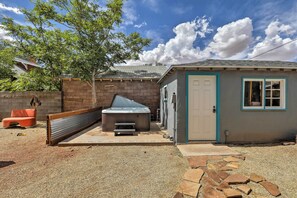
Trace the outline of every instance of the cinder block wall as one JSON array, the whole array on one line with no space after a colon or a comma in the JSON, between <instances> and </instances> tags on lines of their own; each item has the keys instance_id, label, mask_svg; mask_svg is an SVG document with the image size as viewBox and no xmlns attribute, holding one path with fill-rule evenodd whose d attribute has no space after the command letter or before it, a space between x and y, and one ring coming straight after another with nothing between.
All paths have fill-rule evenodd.
<instances>
[{"instance_id":1,"label":"cinder block wall","mask_svg":"<svg viewBox=\"0 0 297 198\"><path fill-rule=\"evenodd\" d=\"M52 113L56 113L61 112L62 108L62 100L61 93L60 91L46 92L30 91L26 91L28 92L0 92L0 120L1 120L6 117L9 117L12 109L18 109L33 108L29 105L33 95L36 95L41 102L42 104L41 106L37 107L37 120L40 121L45 121L46 119L46 115Z\"/></svg>"},{"instance_id":2,"label":"cinder block wall","mask_svg":"<svg viewBox=\"0 0 297 198\"><path fill-rule=\"evenodd\" d=\"M129 80L125 80L121 81L117 80L109 81L105 80L101 81L97 80L96 83L98 106L105 108L110 107L114 94L118 94L128 98L145 105L149 107L154 117L152 118L156 118L156 113L159 106L160 91L159 84L157 84L157 80L149 81L151 80L142 80L144 81L136 80L131 81ZM83 108L89 108L92 106L91 91L91 86L86 83L87 82L76 80L69 80L65 79L63 82L63 110L66 111L75 110Z\"/></svg>"}]
</instances>

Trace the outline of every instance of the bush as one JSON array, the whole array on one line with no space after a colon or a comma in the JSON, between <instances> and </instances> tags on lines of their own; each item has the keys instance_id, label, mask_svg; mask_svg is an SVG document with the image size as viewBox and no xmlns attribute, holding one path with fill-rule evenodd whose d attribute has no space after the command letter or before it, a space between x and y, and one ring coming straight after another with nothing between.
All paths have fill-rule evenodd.
<instances>
[{"instance_id":1,"label":"bush","mask_svg":"<svg viewBox=\"0 0 297 198\"><path fill-rule=\"evenodd\" d=\"M22 74L15 80L13 81L9 79L0 80L0 91L56 91L60 89L60 80L58 79L53 79L52 77L48 76L44 70L40 69L34 69L30 71L30 72Z\"/></svg>"}]
</instances>

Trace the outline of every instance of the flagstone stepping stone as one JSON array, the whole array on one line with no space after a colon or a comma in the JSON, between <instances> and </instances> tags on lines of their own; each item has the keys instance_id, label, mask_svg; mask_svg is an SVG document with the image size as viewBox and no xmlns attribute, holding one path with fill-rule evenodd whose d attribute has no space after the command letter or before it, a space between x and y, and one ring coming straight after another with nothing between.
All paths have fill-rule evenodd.
<instances>
[{"instance_id":1,"label":"flagstone stepping stone","mask_svg":"<svg viewBox=\"0 0 297 198\"><path fill-rule=\"evenodd\" d=\"M207 165L207 169L212 170L217 170L218 168L215 164L209 163Z\"/></svg>"},{"instance_id":2,"label":"flagstone stepping stone","mask_svg":"<svg viewBox=\"0 0 297 198\"><path fill-rule=\"evenodd\" d=\"M220 168L223 167L227 165L227 162L225 161L220 161L215 164Z\"/></svg>"},{"instance_id":3,"label":"flagstone stepping stone","mask_svg":"<svg viewBox=\"0 0 297 198\"><path fill-rule=\"evenodd\" d=\"M231 162L226 165L226 166L231 168L234 169L238 169L239 167L239 163L237 162Z\"/></svg>"},{"instance_id":4,"label":"flagstone stepping stone","mask_svg":"<svg viewBox=\"0 0 297 198\"><path fill-rule=\"evenodd\" d=\"M237 162L241 161L241 159L230 156L227 157L222 159L225 161L228 162Z\"/></svg>"},{"instance_id":5,"label":"flagstone stepping stone","mask_svg":"<svg viewBox=\"0 0 297 198\"><path fill-rule=\"evenodd\" d=\"M245 160L246 157L242 155L234 155L236 156L231 156L242 160Z\"/></svg>"},{"instance_id":6,"label":"flagstone stepping stone","mask_svg":"<svg viewBox=\"0 0 297 198\"><path fill-rule=\"evenodd\" d=\"M265 178L254 173L251 173L250 178L250 180L256 183L258 183L262 181L263 181L267 180Z\"/></svg>"},{"instance_id":7,"label":"flagstone stepping stone","mask_svg":"<svg viewBox=\"0 0 297 198\"><path fill-rule=\"evenodd\" d=\"M225 161L221 161L214 163L215 162L211 163L208 163L207 166L208 169L218 170L227 165L227 162Z\"/></svg>"},{"instance_id":8,"label":"flagstone stepping stone","mask_svg":"<svg viewBox=\"0 0 297 198\"><path fill-rule=\"evenodd\" d=\"M225 171L232 171L234 168L227 166L225 166L223 167L218 170Z\"/></svg>"},{"instance_id":9,"label":"flagstone stepping stone","mask_svg":"<svg viewBox=\"0 0 297 198\"><path fill-rule=\"evenodd\" d=\"M173 198L184 198L183 194L181 192L177 192L174 196Z\"/></svg>"},{"instance_id":10,"label":"flagstone stepping stone","mask_svg":"<svg viewBox=\"0 0 297 198\"><path fill-rule=\"evenodd\" d=\"M192 157L188 157L188 161L191 168L205 167L207 164L207 157L201 157L196 156Z\"/></svg>"},{"instance_id":11,"label":"flagstone stepping stone","mask_svg":"<svg viewBox=\"0 0 297 198\"><path fill-rule=\"evenodd\" d=\"M223 189L223 192L227 198L241 198L242 197L241 193L237 190L229 188L227 189Z\"/></svg>"},{"instance_id":12,"label":"flagstone stepping stone","mask_svg":"<svg viewBox=\"0 0 297 198\"><path fill-rule=\"evenodd\" d=\"M266 181L262 181L261 183L260 181L260 185L262 185L271 195L276 197L280 195L281 195L281 191L280 193L278 186L270 182Z\"/></svg>"},{"instance_id":13,"label":"flagstone stepping stone","mask_svg":"<svg viewBox=\"0 0 297 198\"><path fill-rule=\"evenodd\" d=\"M211 170L206 170L206 172L208 176L209 177L215 181L215 182L220 183L221 181L221 179L216 172L217 171Z\"/></svg>"},{"instance_id":14,"label":"flagstone stepping stone","mask_svg":"<svg viewBox=\"0 0 297 198\"><path fill-rule=\"evenodd\" d=\"M223 192L217 191L212 187L210 186L205 186L203 189L202 195L203 193L203 198L226 198L226 197Z\"/></svg>"},{"instance_id":15,"label":"flagstone stepping stone","mask_svg":"<svg viewBox=\"0 0 297 198\"><path fill-rule=\"evenodd\" d=\"M199 183L204 173L204 171L203 170L198 168L199 169L191 169L187 170L183 177L184 180L186 180L194 182Z\"/></svg>"},{"instance_id":16,"label":"flagstone stepping stone","mask_svg":"<svg viewBox=\"0 0 297 198\"><path fill-rule=\"evenodd\" d=\"M253 190L247 185L241 185L237 187L237 189L247 195Z\"/></svg>"},{"instance_id":17,"label":"flagstone stepping stone","mask_svg":"<svg viewBox=\"0 0 297 198\"><path fill-rule=\"evenodd\" d=\"M219 156L215 155L213 156L207 156L208 160L220 160L224 157L223 156Z\"/></svg>"},{"instance_id":18,"label":"flagstone stepping stone","mask_svg":"<svg viewBox=\"0 0 297 198\"><path fill-rule=\"evenodd\" d=\"M243 175L239 174L235 174L228 176L224 181L228 183L229 184L245 184L249 182L249 178Z\"/></svg>"},{"instance_id":19,"label":"flagstone stepping stone","mask_svg":"<svg viewBox=\"0 0 297 198\"><path fill-rule=\"evenodd\" d=\"M224 182L223 182L218 186L215 188L218 189L216 190L223 191L223 189L231 188L231 187L228 183Z\"/></svg>"},{"instance_id":20,"label":"flagstone stepping stone","mask_svg":"<svg viewBox=\"0 0 297 198\"><path fill-rule=\"evenodd\" d=\"M202 180L203 184L204 185L208 185L213 187L218 186L218 183L217 183L209 177L208 176L204 176Z\"/></svg>"},{"instance_id":21,"label":"flagstone stepping stone","mask_svg":"<svg viewBox=\"0 0 297 198\"><path fill-rule=\"evenodd\" d=\"M218 176L223 180L227 178L230 174L226 173L228 172L222 171L218 171Z\"/></svg>"},{"instance_id":22,"label":"flagstone stepping stone","mask_svg":"<svg viewBox=\"0 0 297 198\"><path fill-rule=\"evenodd\" d=\"M187 195L193 197L195 197L196 198L198 193L201 186L200 184L193 182L185 180L184 180L180 183L178 191L179 192L185 195Z\"/></svg>"}]
</instances>

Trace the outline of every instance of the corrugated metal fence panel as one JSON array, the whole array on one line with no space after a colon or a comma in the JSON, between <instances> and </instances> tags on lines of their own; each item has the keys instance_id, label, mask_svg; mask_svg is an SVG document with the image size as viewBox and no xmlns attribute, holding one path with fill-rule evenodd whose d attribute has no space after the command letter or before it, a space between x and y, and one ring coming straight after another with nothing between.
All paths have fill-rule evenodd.
<instances>
[{"instance_id":1,"label":"corrugated metal fence panel","mask_svg":"<svg viewBox=\"0 0 297 198\"><path fill-rule=\"evenodd\" d=\"M53 145L82 130L90 126L101 119L101 109L98 109L98 110L81 114L66 117L52 120L50 120L50 138L47 142L51 145Z\"/></svg>"}]
</instances>

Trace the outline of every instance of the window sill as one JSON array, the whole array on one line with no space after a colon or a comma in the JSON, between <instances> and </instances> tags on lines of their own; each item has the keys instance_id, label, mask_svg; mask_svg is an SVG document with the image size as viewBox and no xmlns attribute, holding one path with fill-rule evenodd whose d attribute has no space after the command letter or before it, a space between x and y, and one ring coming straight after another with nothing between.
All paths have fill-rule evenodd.
<instances>
[{"instance_id":1,"label":"window sill","mask_svg":"<svg viewBox=\"0 0 297 198\"><path fill-rule=\"evenodd\" d=\"M288 109L284 108L243 108L240 110L245 111L285 111Z\"/></svg>"}]
</instances>

